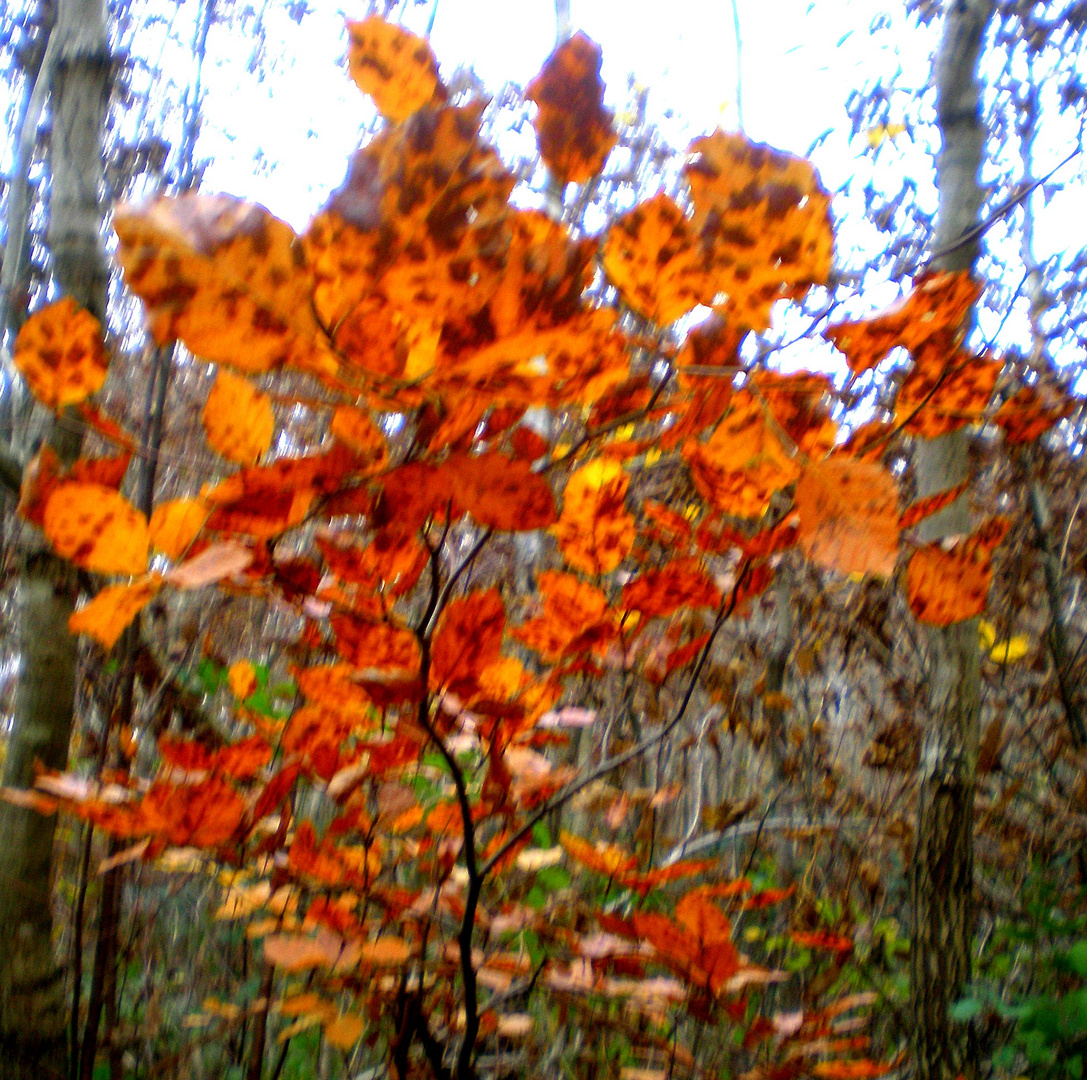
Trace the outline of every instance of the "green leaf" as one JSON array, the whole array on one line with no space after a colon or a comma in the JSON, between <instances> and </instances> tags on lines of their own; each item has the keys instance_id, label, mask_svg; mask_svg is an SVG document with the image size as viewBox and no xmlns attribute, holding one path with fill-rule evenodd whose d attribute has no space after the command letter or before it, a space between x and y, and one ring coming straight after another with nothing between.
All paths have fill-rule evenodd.
<instances>
[{"instance_id":1,"label":"green leaf","mask_svg":"<svg viewBox=\"0 0 1087 1080\"><path fill-rule=\"evenodd\" d=\"M1081 977L1087 978L1087 940L1082 940L1074 944L1066 955L1066 960L1069 967L1073 972Z\"/></svg>"},{"instance_id":2,"label":"green leaf","mask_svg":"<svg viewBox=\"0 0 1087 1080\"><path fill-rule=\"evenodd\" d=\"M547 904L547 893L538 885L534 884L525 897L525 904L529 907L535 910L540 910Z\"/></svg>"},{"instance_id":3,"label":"green leaf","mask_svg":"<svg viewBox=\"0 0 1087 1080\"><path fill-rule=\"evenodd\" d=\"M558 865L543 868L536 873L535 883L545 890L550 893L566 888L571 882L571 877L569 873L564 867Z\"/></svg>"},{"instance_id":4,"label":"green leaf","mask_svg":"<svg viewBox=\"0 0 1087 1080\"><path fill-rule=\"evenodd\" d=\"M544 848L551 848L553 844L550 831L545 823L542 820L533 825L531 833L534 843L537 847Z\"/></svg>"},{"instance_id":5,"label":"green leaf","mask_svg":"<svg viewBox=\"0 0 1087 1080\"><path fill-rule=\"evenodd\" d=\"M961 1023L969 1022L978 1016L983 1008L983 1003L979 998L969 997L953 1003L949 1010L949 1016L953 1021Z\"/></svg>"},{"instance_id":6,"label":"green leaf","mask_svg":"<svg viewBox=\"0 0 1087 1080\"><path fill-rule=\"evenodd\" d=\"M537 934L533 930L526 928L521 935L522 942L529 956L530 961L534 967L538 967L543 961L546 955L545 950L542 945Z\"/></svg>"}]
</instances>

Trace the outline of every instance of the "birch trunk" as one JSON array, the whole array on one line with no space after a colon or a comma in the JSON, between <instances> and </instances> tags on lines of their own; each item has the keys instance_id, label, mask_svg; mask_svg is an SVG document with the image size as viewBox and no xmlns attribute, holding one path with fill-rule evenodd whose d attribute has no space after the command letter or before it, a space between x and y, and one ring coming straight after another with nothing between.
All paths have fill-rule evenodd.
<instances>
[{"instance_id":1,"label":"birch trunk","mask_svg":"<svg viewBox=\"0 0 1087 1080\"><path fill-rule=\"evenodd\" d=\"M921 1080L944 1080L977 1076L977 1056L969 1028L950 1022L949 1009L970 979L974 922L973 881L974 798L980 699L980 658L977 618L945 628L925 628L928 648L928 719L922 749L915 851L911 866L911 1001L916 1076ZM955 0L948 4L935 70L938 123L943 141L937 164L939 207L935 240L936 268L948 271L971 270L977 256L978 242L957 243L976 224L983 197L978 178L986 134L980 118L979 59L994 0ZM968 436L965 430L937 439L919 441L915 458L918 499L961 483L968 475ZM969 511L963 498L925 522L922 538L927 541L970 530Z\"/></svg>"},{"instance_id":2,"label":"birch trunk","mask_svg":"<svg viewBox=\"0 0 1087 1080\"><path fill-rule=\"evenodd\" d=\"M52 52L49 244L53 255L53 271L61 289L104 321L108 270L101 242L102 141L110 70L103 0L60 0ZM66 1030L62 970L57 961L52 938L51 879L54 819L0 802L0 1080L43 1080L66 1075ZM2 783L25 788L33 783L35 762L60 770L66 766L73 711L76 649L66 625L74 604L75 584L70 568L47 551L34 551L25 558L17 591L21 663L14 718ZM48 440L67 461L77 456L81 440L80 425L67 416L52 425Z\"/></svg>"}]
</instances>

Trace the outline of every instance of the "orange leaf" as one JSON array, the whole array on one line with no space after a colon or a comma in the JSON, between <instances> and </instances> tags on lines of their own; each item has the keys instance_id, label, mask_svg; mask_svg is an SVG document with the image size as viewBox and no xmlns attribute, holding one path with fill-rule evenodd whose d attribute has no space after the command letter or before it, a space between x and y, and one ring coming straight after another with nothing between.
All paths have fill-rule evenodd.
<instances>
[{"instance_id":1,"label":"orange leaf","mask_svg":"<svg viewBox=\"0 0 1087 1080\"><path fill-rule=\"evenodd\" d=\"M45 505L43 529L58 555L88 569L105 574L141 575L146 569L149 543L146 518L116 491L102 485L69 481L60 483L52 490Z\"/></svg>"},{"instance_id":2,"label":"orange leaf","mask_svg":"<svg viewBox=\"0 0 1087 1080\"><path fill-rule=\"evenodd\" d=\"M204 525L209 513L207 506L197 499L176 499L161 504L153 510L149 525L149 535L151 548L177 560L184 555Z\"/></svg>"},{"instance_id":3,"label":"orange leaf","mask_svg":"<svg viewBox=\"0 0 1087 1080\"><path fill-rule=\"evenodd\" d=\"M1023 386L1010 398L1003 403L992 418L994 423L1004 429L1006 442L1011 446L1033 441L1072 412L1073 401L1062 388L1041 384L1036 386Z\"/></svg>"},{"instance_id":4,"label":"orange leaf","mask_svg":"<svg viewBox=\"0 0 1087 1080\"><path fill-rule=\"evenodd\" d=\"M835 934L825 931L806 932L802 931L791 931L790 937L794 943L805 948L822 949L841 954L848 954L852 952L854 947L853 939L847 936Z\"/></svg>"},{"instance_id":5,"label":"orange leaf","mask_svg":"<svg viewBox=\"0 0 1087 1080\"><path fill-rule=\"evenodd\" d=\"M238 829L246 812L246 804L230 784L216 775L193 784L175 785L161 781L154 783L143 800L141 808L150 831L164 836L172 845L217 848L228 842Z\"/></svg>"},{"instance_id":6,"label":"orange leaf","mask_svg":"<svg viewBox=\"0 0 1087 1080\"><path fill-rule=\"evenodd\" d=\"M35 396L46 406L56 411L81 402L101 388L106 378L109 361L103 343L101 325L91 313L80 307L68 296L31 315L21 328L15 341L14 362Z\"/></svg>"},{"instance_id":7,"label":"orange leaf","mask_svg":"<svg viewBox=\"0 0 1087 1080\"><path fill-rule=\"evenodd\" d=\"M899 521L899 527L903 531L916 525L926 518L933 515L957 500L970 486L970 481L966 480L955 487L916 501L901 514Z\"/></svg>"},{"instance_id":8,"label":"orange leaf","mask_svg":"<svg viewBox=\"0 0 1087 1080\"><path fill-rule=\"evenodd\" d=\"M624 300L639 313L663 326L686 314L699 304L712 301L712 292L705 271L701 254L696 246L684 213L670 197L660 193L627 213L611 226L603 250L603 265L608 277L619 290Z\"/></svg>"},{"instance_id":9,"label":"orange leaf","mask_svg":"<svg viewBox=\"0 0 1087 1080\"><path fill-rule=\"evenodd\" d=\"M459 502L480 525L502 531L528 531L550 527L557 517L553 493L544 475L533 472L529 462L511 458L498 452L472 456L464 454L453 455L441 469L442 476L451 489L456 491Z\"/></svg>"},{"instance_id":10,"label":"orange leaf","mask_svg":"<svg viewBox=\"0 0 1087 1080\"><path fill-rule=\"evenodd\" d=\"M362 1017L354 1013L342 1013L325 1025L324 1032L325 1037L330 1044L343 1051L350 1051L361 1037L366 1025Z\"/></svg>"},{"instance_id":11,"label":"orange leaf","mask_svg":"<svg viewBox=\"0 0 1087 1080\"><path fill-rule=\"evenodd\" d=\"M907 432L927 438L934 438L983 419L1002 367L998 362L968 355L954 349L948 336L940 336L929 341L915 355L915 365L899 389L895 403L895 421Z\"/></svg>"},{"instance_id":12,"label":"orange leaf","mask_svg":"<svg viewBox=\"0 0 1087 1080\"><path fill-rule=\"evenodd\" d=\"M560 834L560 842L569 855L579 863L589 869L606 877L625 876L635 870L637 863L635 857L614 845L602 843L593 844L564 830Z\"/></svg>"},{"instance_id":13,"label":"orange leaf","mask_svg":"<svg viewBox=\"0 0 1087 1080\"><path fill-rule=\"evenodd\" d=\"M338 365L312 308L313 281L294 231L262 207L248 204L228 196L189 193L176 197L160 196L141 204L120 204L114 210L114 225L119 241L118 255L129 287L144 300L151 329L160 344L179 338L199 357L249 373L259 373L284 365L319 374L334 374Z\"/></svg>"},{"instance_id":14,"label":"orange leaf","mask_svg":"<svg viewBox=\"0 0 1087 1080\"><path fill-rule=\"evenodd\" d=\"M893 478L880 464L842 457L835 457L821 463L809 463L796 487L795 504L800 516L799 541L808 558L819 565L846 574L876 574L888 578L893 572L897 558L899 537L897 487Z\"/></svg>"},{"instance_id":15,"label":"orange leaf","mask_svg":"<svg viewBox=\"0 0 1087 1080\"><path fill-rule=\"evenodd\" d=\"M505 607L498 589L493 588L486 590L478 590L448 602L438 621L431 649L431 686L436 689L442 687L459 692L463 684L474 684L485 668L499 659L505 626Z\"/></svg>"},{"instance_id":16,"label":"orange leaf","mask_svg":"<svg viewBox=\"0 0 1087 1080\"><path fill-rule=\"evenodd\" d=\"M372 941L362 943L360 947L360 963L376 966L396 966L401 964L411 956L411 950L407 942L402 939L389 935L385 935Z\"/></svg>"},{"instance_id":17,"label":"orange leaf","mask_svg":"<svg viewBox=\"0 0 1087 1080\"><path fill-rule=\"evenodd\" d=\"M552 663L560 658L570 644L587 631L607 621L608 601L602 590L567 573L549 570L539 573L536 578L537 590L543 597L543 611L539 616L511 629L511 634L539 654L544 661Z\"/></svg>"},{"instance_id":18,"label":"orange leaf","mask_svg":"<svg viewBox=\"0 0 1087 1080\"><path fill-rule=\"evenodd\" d=\"M136 616L158 593L162 586L162 578L156 574L148 578L126 585L114 585L101 590L93 599L71 615L67 624L72 634L87 634L95 639L107 650L111 649L123 632Z\"/></svg>"},{"instance_id":19,"label":"orange leaf","mask_svg":"<svg viewBox=\"0 0 1087 1080\"><path fill-rule=\"evenodd\" d=\"M746 139L743 135L719 132L695 140L687 151L695 157L683 172L690 185L695 210L692 224L705 247L712 288L728 295L723 310L733 324L759 331L768 328L771 305L779 298L800 298L812 284L825 284L830 274L833 245L830 199L811 163Z\"/></svg>"},{"instance_id":20,"label":"orange leaf","mask_svg":"<svg viewBox=\"0 0 1087 1080\"><path fill-rule=\"evenodd\" d=\"M383 623L374 623L345 613L332 615L331 622L337 641L337 648L342 656L357 668L384 670L393 669L414 672L418 670L420 656L417 641L410 631Z\"/></svg>"},{"instance_id":21,"label":"orange leaf","mask_svg":"<svg viewBox=\"0 0 1087 1080\"><path fill-rule=\"evenodd\" d=\"M275 424L271 401L267 395L259 391L247 380L221 369L209 394L202 415L203 425L209 445L228 460L244 465L254 465L271 447Z\"/></svg>"},{"instance_id":22,"label":"orange leaf","mask_svg":"<svg viewBox=\"0 0 1087 1080\"><path fill-rule=\"evenodd\" d=\"M934 336L949 335L954 344L967 313L981 292L981 287L966 273L929 272L917 278L911 293L881 314L870 319L831 325L823 334L846 355L851 371L860 374L876 366L896 347L903 346L915 353Z\"/></svg>"},{"instance_id":23,"label":"orange leaf","mask_svg":"<svg viewBox=\"0 0 1087 1080\"><path fill-rule=\"evenodd\" d=\"M607 574L616 569L632 548L636 534L635 519L625 510L625 501L630 479L617 462L599 459L581 468L570 477L564 492L562 513L558 522L552 528L568 563L576 569L591 575Z\"/></svg>"},{"instance_id":24,"label":"orange leaf","mask_svg":"<svg viewBox=\"0 0 1087 1080\"><path fill-rule=\"evenodd\" d=\"M599 172L618 137L612 127L612 113L603 107L603 84L600 79L602 57L601 48L580 31L560 44L548 58L539 74L527 87L525 97L538 104L539 110L534 121L541 155L551 173L562 183L587 181Z\"/></svg>"},{"instance_id":25,"label":"orange leaf","mask_svg":"<svg viewBox=\"0 0 1087 1080\"><path fill-rule=\"evenodd\" d=\"M893 1063L882 1063L866 1059L856 1059L819 1062L811 1066L812 1074L824 1080L870 1080L888 1074L897 1066Z\"/></svg>"},{"instance_id":26,"label":"orange leaf","mask_svg":"<svg viewBox=\"0 0 1087 1080\"><path fill-rule=\"evenodd\" d=\"M332 965L326 949L314 939L305 935L282 933L266 936L263 941L264 960L287 972L296 972Z\"/></svg>"},{"instance_id":27,"label":"orange leaf","mask_svg":"<svg viewBox=\"0 0 1087 1080\"><path fill-rule=\"evenodd\" d=\"M347 24L349 39L348 61L350 77L362 91L372 97L380 113L393 122L402 121L433 100L439 87L438 65L427 41L405 29L374 15L364 20Z\"/></svg>"},{"instance_id":28,"label":"orange leaf","mask_svg":"<svg viewBox=\"0 0 1087 1080\"><path fill-rule=\"evenodd\" d=\"M958 540L948 550L940 543L931 544L917 550L908 563L907 584L910 608L921 622L939 626L948 626L974 617L984 612L992 579L992 554L1003 540L1008 528L1007 519L993 518L972 535Z\"/></svg>"},{"instance_id":29,"label":"orange leaf","mask_svg":"<svg viewBox=\"0 0 1087 1080\"><path fill-rule=\"evenodd\" d=\"M774 493L795 480L800 472L799 466L784 448L778 434L767 422L760 404L747 390L732 394L730 410L706 443L688 441L682 449L698 491L726 515L747 518L760 517L766 510Z\"/></svg>"},{"instance_id":30,"label":"orange leaf","mask_svg":"<svg viewBox=\"0 0 1087 1080\"><path fill-rule=\"evenodd\" d=\"M650 617L671 615L682 608L693 609L704 607L716 608L721 599L720 590L695 559L676 559L662 568L649 570L625 585L622 592L621 606Z\"/></svg>"},{"instance_id":31,"label":"orange leaf","mask_svg":"<svg viewBox=\"0 0 1087 1080\"><path fill-rule=\"evenodd\" d=\"M257 680L256 671L252 663L248 660L241 660L232 664L228 670L228 682L232 693L239 701L243 701L253 693L257 686Z\"/></svg>"},{"instance_id":32,"label":"orange leaf","mask_svg":"<svg viewBox=\"0 0 1087 1080\"><path fill-rule=\"evenodd\" d=\"M395 597L407 592L415 585L426 566L429 556L425 547L411 534L405 535L391 531L379 531L369 544L361 545L353 541L354 532L349 531L318 537L316 542L330 571L342 581L375 592L385 591Z\"/></svg>"},{"instance_id":33,"label":"orange leaf","mask_svg":"<svg viewBox=\"0 0 1087 1080\"><path fill-rule=\"evenodd\" d=\"M363 410L353 407L343 406L335 409L331 424L332 434L360 457L360 472L376 472L384 468L387 458L387 446L384 434Z\"/></svg>"}]
</instances>

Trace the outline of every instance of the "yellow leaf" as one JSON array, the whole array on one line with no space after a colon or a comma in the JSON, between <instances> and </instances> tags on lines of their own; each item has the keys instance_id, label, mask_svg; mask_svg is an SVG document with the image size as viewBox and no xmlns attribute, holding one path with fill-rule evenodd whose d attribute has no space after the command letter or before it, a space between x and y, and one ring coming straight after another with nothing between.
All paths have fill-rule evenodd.
<instances>
[{"instance_id":1,"label":"yellow leaf","mask_svg":"<svg viewBox=\"0 0 1087 1080\"><path fill-rule=\"evenodd\" d=\"M255 388L245 379L220 369L207 401L203 413L203 424L209 445L228 460L243 465L254 465L270 448L274 432L274 416L270 398Z\"/></svg>"},{"instance_id":2,"label":"yellow leaf","mask_svg":"<svg viewBox=\"0 0 1087 1080\"><path fill-rule=\"evenodd\" d=\"M1030 639L1024 635L1015 635L1009 639L995 643L989 651L989 658L997 664L1006 664L1021 659L1029 653L1031 646Z\"/></svg>"},{"instance_id":3,"label":"yellow leaf","mask_svg":"<svg viewBox=\"0 0 1087 1080\"><path fill-rule=\"evenodd\" d=\"M899 123L876 125L868 129L866 133L870 147L874 149L878 147L886 140L894 141L897 136L906 132L906 125Z\"/></svg>"},{"instance_id":4,"label":"yellow leaf","mask_svg":"<svg viewBox=\"0 0 1087 1080\"><path fill-rule=\"evenodd\" d=\"M978 625L980 642L983 650L987 651L991 649L995 643L996 639L996 629L988 620L980 619Z\"/></svg>"},{"instance_id":5,"label":"yellow leaf","mask_svg":"<svg viewBox=\"0 0 1087 1080\"><path fill-rule=\"evenodd\" d=\"M363 21L347 23L350 41L348 58L350 76L361 89L371 96L382 115L395 122L404 120L433 99L438 86L438 64L426 40L374 14Z\"/></svg>"}]
</instances>

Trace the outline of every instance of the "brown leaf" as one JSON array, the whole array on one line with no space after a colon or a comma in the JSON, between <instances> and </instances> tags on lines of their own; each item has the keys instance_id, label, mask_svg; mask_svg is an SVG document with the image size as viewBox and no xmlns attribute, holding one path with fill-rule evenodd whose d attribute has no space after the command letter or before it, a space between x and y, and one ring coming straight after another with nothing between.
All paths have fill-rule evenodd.
<instances>
[{"instance_id":1,"label":"brown leaf","mask_svg":"<svg viewBox=\"0 0 1087 1080\"><path fill-rule=\"evenodd\" d=\"M527 86L525 97L539 106L534 122L541 156L552 174L562 183L587 181L599 172L618 138L612 126L613 114L602 106L604 86L600 78L602 55L600 47L585 35L580 31L558 46L546 61L538 76Z\"/></svg>"},{"instance_id":2,"label":"brown leaf","mask_svg":"<svg viewBox=\"0 0 1087 1080\"><path fill-rule=\"evenodd\" d=\"M14 363L27 382L35 397L54 411L81 402L101 388L106 378L109 361L103 343L101 325L91 313L80 307L68 296L31 315L19 330L14 349Z\"/></svg>"}]
</instances>

